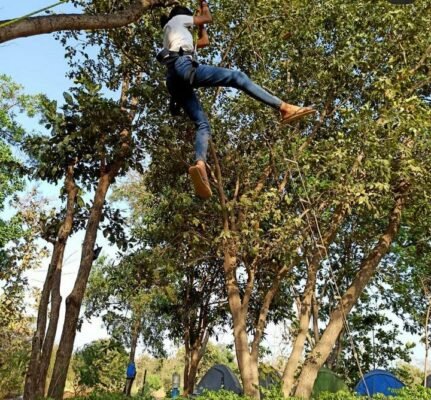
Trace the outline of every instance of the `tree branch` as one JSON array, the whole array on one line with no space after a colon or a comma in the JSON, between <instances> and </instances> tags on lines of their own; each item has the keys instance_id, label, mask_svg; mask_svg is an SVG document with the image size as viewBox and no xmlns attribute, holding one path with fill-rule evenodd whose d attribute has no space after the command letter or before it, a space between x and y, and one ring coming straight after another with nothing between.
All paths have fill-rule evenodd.
<instances>
[{"instance_id":1,"label":"tree branch","mask_svg":"<svg viewBox=\"0 0 431 400\"><path fill-rule=\"evenodd\" d=\"M123 10L113 13L88 15L90 14L63 14L33 17L17 21L8 25L0 29L0 43L2 43L19 38L68 30L86 30L109 29L118 28L129 24L138 21L140 17L150 9L157 7L165 7L174 4L175 0L134 0L131 5ZM0 21L1 24L8 21Z\"/></svg>"}]
</instances>

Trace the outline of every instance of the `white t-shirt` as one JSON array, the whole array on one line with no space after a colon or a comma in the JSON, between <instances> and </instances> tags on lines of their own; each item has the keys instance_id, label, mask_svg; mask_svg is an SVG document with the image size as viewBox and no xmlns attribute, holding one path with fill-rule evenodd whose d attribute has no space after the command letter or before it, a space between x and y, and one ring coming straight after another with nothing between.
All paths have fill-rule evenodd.
<instances>
[{"instance_id":1,"label":"white t-shirt","mask_svg":"<svg viewBox=\"0 0 431 400\"><path fill-rule=\"evenodd\" d=\"M191 28L193 25L193 16L185 15L177 15L168 21L164 28L164 37L163 44L164 48L173 51L179 51L180 47L186 51L194 51L193 38L191 31L187 28Z\"/></svg>"}]
</instances>

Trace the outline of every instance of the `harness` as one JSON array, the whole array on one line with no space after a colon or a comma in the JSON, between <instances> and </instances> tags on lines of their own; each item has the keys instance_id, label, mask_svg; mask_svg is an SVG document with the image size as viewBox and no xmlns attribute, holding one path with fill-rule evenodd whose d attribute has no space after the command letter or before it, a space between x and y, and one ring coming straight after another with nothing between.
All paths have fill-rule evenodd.
<instances>
[{"instance_id":1,"label":"harness","mask_svg":"<svg viewBox=\"0 0 431 400\"><path fill-rule=\"evenodd\" d=\"M197 60L195 51L186 51L181 48L178 52L168 50L164 48L158 53L156 57L157 61L163 65L167 66L168 69L173 68L176 61L179 57L186 56L190 56L192 61L189 69L185 75L185 80L188 81L191 86L193 85L196 73L196 70L199 65Z\"/></svg>"},{"instance_id":2,"label":"harness","mask_svg":"<svg viewBox=\"0 0 431 400\"><path fill-rule=\"evenodd\" d=\"M178 52L170 51L164 48L158 53L156 57L157 61L164 65L169 69L173 69L176 61L179 57L186 56L190 56L192 61L189 69L185 75L185 80L189 82L190 86L193 86L194 80L195 80L196 70L199 64L196 58L196 51L184 51L181 47ZM171 96L169 106L170 112L172 116L177 116L181 115L181 110L182 106L175 98Z\"/></svg>"}]
</instances>

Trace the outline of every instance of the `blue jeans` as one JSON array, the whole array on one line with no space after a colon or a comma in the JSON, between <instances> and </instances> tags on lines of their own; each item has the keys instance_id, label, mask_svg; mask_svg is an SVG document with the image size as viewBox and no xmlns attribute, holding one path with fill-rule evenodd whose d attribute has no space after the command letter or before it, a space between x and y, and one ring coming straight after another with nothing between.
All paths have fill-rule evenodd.
<instances>
[{"instance_id":1,"label":"blue jeans","mask_svg":"<svg viewBox=\"0 0 431 400\"><path fill-rule=\"evenodd\" d=\"M201 160L206 161L209 139L211 135L210 125L207 116L204 111L194 88L203 87L231 87L241 90L250 96L273 108L278 110L282 104L282 100L272 95L259 86L252 82L248 76L242 72L233 70L205 65L199 65L197 68L193 86L186 80L187 74L191 67L192 61L189 56L182 56L177 59L174 65L168 68L167 81L167 87L174 100L179 103L196 126L196 139L195 143L196 161Z\"/></svg>"}]
</instances>

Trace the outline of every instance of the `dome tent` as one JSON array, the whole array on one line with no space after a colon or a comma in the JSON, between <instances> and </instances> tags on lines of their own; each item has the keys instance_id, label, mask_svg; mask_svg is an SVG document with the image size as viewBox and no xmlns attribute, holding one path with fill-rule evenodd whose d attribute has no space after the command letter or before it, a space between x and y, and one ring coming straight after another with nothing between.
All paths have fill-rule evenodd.
<instances>
[{"instance_id":1,"label":"dome tent","mask_svg":"<svg viewBox=\"0 0 431 400\"><path fill-rule=\"evenodd\" d=\"M355 388L355 392L361 395L367 395L367 386L370 395L372 396L379 393L386 395L395 395L394 390L400 389L405 386L397 377L388 371L376 369L364 375L364 378L359 381Z\"/></svg>"},{"instance_id":2,"label":"dome tent","mask_svg":"<svg viewBox=\"0 0 431 400\"><path fill-rule=\"evenodd\" d=\"M327 368L321 368L318 373L315 383L313 387L313 391L312 393L313 397L318 396L322 392L326 392L335 393L339 391L349 391L348 387L341 377L337 375L331 370Z\"/></svg>"},{"instance_id":3,"label":"dome tent","mask_svg":"<svg viewBox=\"0 0 431 400\"><path fill-rule=\"evenodd\" d=\"M204 390L217 391L222 389L234 392L238 394L242 394L242 388L240 383L238 379L235 375L230 368L224 365L215 365L209 369L199 382L193 394L197 395L201 394Z\"/></svg>"}]
</instances>

